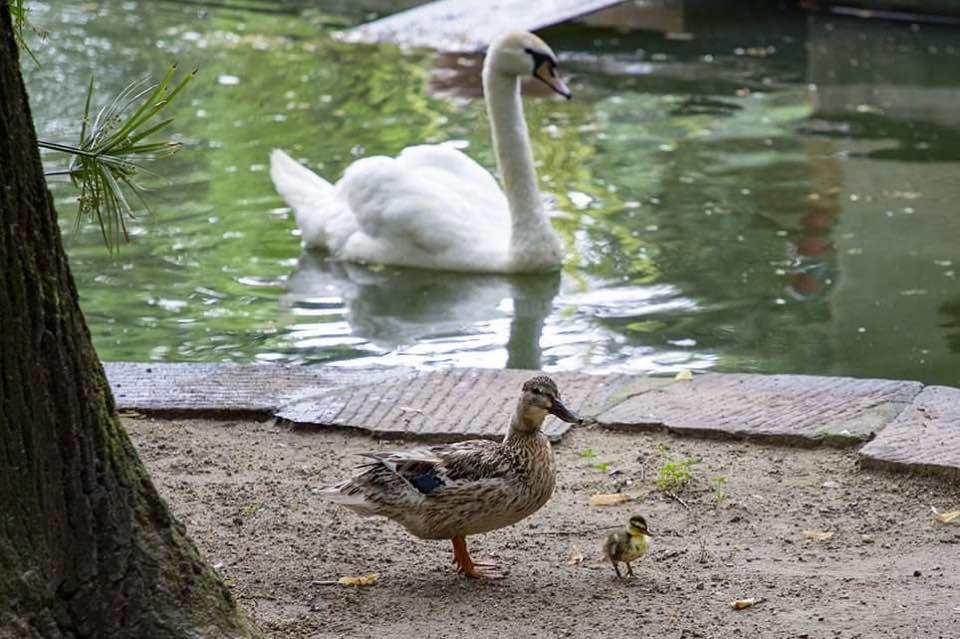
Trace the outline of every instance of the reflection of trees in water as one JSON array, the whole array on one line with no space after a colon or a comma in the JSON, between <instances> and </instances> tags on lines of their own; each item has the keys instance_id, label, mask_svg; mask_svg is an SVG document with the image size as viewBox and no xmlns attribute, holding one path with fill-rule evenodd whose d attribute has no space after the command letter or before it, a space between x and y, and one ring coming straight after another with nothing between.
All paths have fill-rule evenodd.
<instances>
[{"instance_id":1,"label":"reflection of trees in water","mask_svg":"<svg viewBox=\"0 0 960 639\"><path fill-rule=\"evenodd\" d=\"M875 140L889 143L864 152L861 156L876 160L899 160L907 162L931 162L958 161L960 138L957 133L960 116L955 104L960 78L956 73L960 52L956 47L956 27L926 23L921 30L916 24L882 20L837 20L832 17L813 14L809 21L810 36L808 80L818 88L811 95L817 118L810 123L822 135L834 135L847 140Z\"/></svg>"},{"instance_id":2,"label":"reflection of trees in water","mask_svg":"<svg viewBox=\"0 0 960 639\"><path fill-rule=\"evenodd\" d=\"M949 125L912 118L896 118L880 114L843 111L835 113L820 113L803 130L822 138L837 138L846 142L852 138L859 140L874 140L885 143L882 147L855 153L849 153L847 157L875 160L887 160L916 163L921 162L960 162L960 135L955 124ZM956 122L960 125L960 115Z\"/></svg>"},{"instance_id":3,"label":"reflection of trees in water","mask_svg":"<svg viewBox=\"0 0 960 639\"><path fill-rule=\"evenodd\" d=\"M173 53L166 55L156 51L156 42L163 32L178 21L165 13L160 2L138 3L135 22L124 22L130 15L121 3L72 3L32 0L27 3L29 23L38 30L55 35L35 49L42 64L30 68L24 77L37 114L36 123L40 139L78 138L87 82L93 76L95 85L94 97L111 98L119 94L127 84L142 77L159 78L178 57ZM104 105L95 103L91 107L94 114ZM130 53L142 51L156 52L145 56Z\"/></svg>"},{"instance_id":4,"label":"reflection of trees in water","mask_svg":"<svg viewBox=\"0 0 960 639\"><path fill-rule=\"evenodd\" d=\"M698 348L719 353L737 353L744 361L721 360L721 366L739 367L765 361L766 370L824 370L832 359L828 335L830 310L826 299L837 277L831 233L839 207L840 185L829 141L799 139L793 133L793 126L808 114L803 92L786 91L757 100L631 95L598 106L606 125L591 164L592 172L621 186L615 196L618 206L602 207L590 212L602 222L586 229L593 248L585 270L596 276L638 284L668 282L697 303L695 309L631 318L619 318L607 327L624 333L632 343L661 346L668 340L695 338Z\"/></svg>"},{"instance_id":5,"label":"reflection of trees in water","mask_svg":"<svg viewBox=\"0 0 960 639\"><path fill-rule=\"evenodd\" d=\"M944 331L947 347L951 353L960 353L960 297L959 297L943 303L938 309L940 313L946 317L946 321L939 325Z\"/></svg>"}]
</instances>

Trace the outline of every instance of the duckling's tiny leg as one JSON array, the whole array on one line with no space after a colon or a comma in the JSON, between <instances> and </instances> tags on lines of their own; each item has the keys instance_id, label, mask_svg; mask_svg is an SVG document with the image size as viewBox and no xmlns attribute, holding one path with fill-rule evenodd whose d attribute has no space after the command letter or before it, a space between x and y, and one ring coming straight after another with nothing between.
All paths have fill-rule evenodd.
<instances>
[{"instance_id":1,"label":"duckling's tiny leg","mask_svg":"<svg viewBox=\"0 0 960 639\"><path fill-rule=\"evenodd\" d=\"M627 574L629 577L633 577L634 575L631 564L628 560L627 562L625 562L627 569Z\"/></svg>"},{"instance_id":2,"label":"duckling's tiny leg","mask_svg":"<svg viewBox=\"0 0 960 639\"><path fill-rule=\"evenodd\" d=\"M495 579L504 577L496 564L481 562L474 562L469 555L464 536L457 536L452 538L454 553L454 563L458 566L458 571L463 573L467 577L479 579Z\"/></svg>"},{"instance_id":3,"label":"duckling's tiny leg","mask_svg":"<svg viewBox=\"0 0 960 639\"><path fill-rule=\"evenodd\" d=\"M614 560L610 560L615 570L616 574L618 578L622 578L622 576L619 569L618 562Z\"/></svg>"}]
</instances>

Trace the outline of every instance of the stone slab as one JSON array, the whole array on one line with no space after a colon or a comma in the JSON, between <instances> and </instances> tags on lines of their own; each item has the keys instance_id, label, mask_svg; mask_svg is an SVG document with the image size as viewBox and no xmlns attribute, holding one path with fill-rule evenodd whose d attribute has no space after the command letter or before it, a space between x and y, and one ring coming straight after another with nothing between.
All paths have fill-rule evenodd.
<instances>
[{"instance_id":1,"label":"stone slab","mask_svg":"<svg viewBox=\"0 0 960 639\"><path fill-rule=\"evenodd\" d=\"M535 371L464 368L419 373L386 383L366 384L334 390L291 404L278 412L278 417L294 422L330 426L361 428L383 437L403 437L457 439L479 437L495 439L503 436L516 405L523 382L540 372ZM570 373L550 373L558 385L565 405L583 417L593 416L605 407L627 378L622 375L590 375ZM571 426L549 416L543 429L553 441L559 440Z\"/></svg>"},{"instance_id":2,"label":"stone slab","mask_svg":"<svg viewBox=\"0 0 960 639\"><path fill-rule=\"evenodd\" d=\"M151 412L243 412L271 414L280 407L300 398L337 387L365 382L374 383L412 374L412 368L358 368L329 366L317 367L239 364L105 362L104 366L118 409Z\"/></svg>"},{"instance_id":3,"label":"stone slab","mask_svg":"<svg viewBox=\"0 0 960 639\"><path fill-rule=\"evenodd\" d=\"M905 408L921 390L922 384L916 382L793 375L705 374L688 381L676 381L668 385L634 395L598 415L598 421L608 427L632 429L665 429L679 434L704 435L723 435L741 438L757 438L797 445L819 445L850 446L869 440Z\"/></svg>"},{"instance_id":4,"label":"stone slab","mask_svg":"<svg viewBox=\"0 0 960 639\"><path fill-rule=\"evenodd\" d=\"M409 46L429 48L450 52L476 53L483 51L496 36L506 31L519 30L532 31L585 15L616 4L623 0L552 0L545 2L532 2L528 0L438 0L336 34L339 39L350 42L374 43L389 42Z\"/></svg>"},{"instance_id":5,"label":"stone slab","mask_svg":"<svg viewBox=\"0 0 960 639\"><path fill-rule=\"evenodd\" d=\"M565 403L582 417L596 420L606 427L637 430L663 429L680 434L766 439L796 445L855 445L871 439L859 452L862 466L913 472L938 473L960 478L960 389L901 381L785 375L704 374L687 381L620 375L551 374L560 387ZM538 372L488 369L450 369L428 372L399 367L301 367L273 365L109 362L104 364L119 409L166 413L246 413L273 415L302 424L359 428L380 436L453 440L473 437L500 438L504 433L523 382ZM553 441L560 439L571 427L551 417L544 428Z\"/></svg>"},{"instance_id":6,"label":"stone slab","mask_svg":"<svg viewBox=\"0 0 960 639\"><path fill-rule=\"evenodd\" d=\"M960 389L940 386L930 386L924 388L911 404L871 442L864 446L859 452L862 466L948 475L960 479Z\"/></svg>"}]
</instances>

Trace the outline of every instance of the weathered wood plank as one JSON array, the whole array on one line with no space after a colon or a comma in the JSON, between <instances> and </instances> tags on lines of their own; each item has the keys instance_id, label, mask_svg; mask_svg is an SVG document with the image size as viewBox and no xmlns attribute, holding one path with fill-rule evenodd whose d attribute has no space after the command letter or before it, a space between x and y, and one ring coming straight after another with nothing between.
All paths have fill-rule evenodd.
<instances>
[{"instance_id":1,"label":"weathered wood plank","mask_svg":"<svg viewBox=\"0 0 960 639\"><path fill-rule=\"evenodd\" d=\"M486 2L471 0L439 0L368 23L338 34L343 41L368 43L391 42L408 46L437 49L443 51L473 53L483 51L496 36L506 31L517 30L532 31L586 15L607 7L618 4L623 0L542 0L534 3L529 0L493 0Z\"/></svg>"}]
</instances>

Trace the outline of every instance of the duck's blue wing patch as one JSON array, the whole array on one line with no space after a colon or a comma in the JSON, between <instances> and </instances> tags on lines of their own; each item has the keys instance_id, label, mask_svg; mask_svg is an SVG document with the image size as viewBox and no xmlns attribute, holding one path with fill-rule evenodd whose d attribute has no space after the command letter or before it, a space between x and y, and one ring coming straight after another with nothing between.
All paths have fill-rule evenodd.
<instances>
[{"instance_id":1,"label":"duck's blue wing patch","mask_svg":"<svg viewBox=\"0 0 960 639\"><path fill-rule=\"evenodd\" d=\"M381 469L392 474L423 495L432 495L442 490L465 486L474 481L509 478L513 471L513 465L508 456L499 453L499 444L486 440L472 440L450 444L414 449L407 451L360 453L364 457L374 460L361 466L368 468L368 472L377 472Z\"/></svg>"},{"instance_id":2,"label":"duck's blue wing patch","mask_svg":"<svg viewBox=\"0 0 960 639\"><path fill-rule=\"evenodd\" d=\"M427 471L420 473L410 478L410 482L417 490L423 494L430 494L439 488L445 486L445 482L436 468L432 468Z\"/></svg>"}]
</instances>

